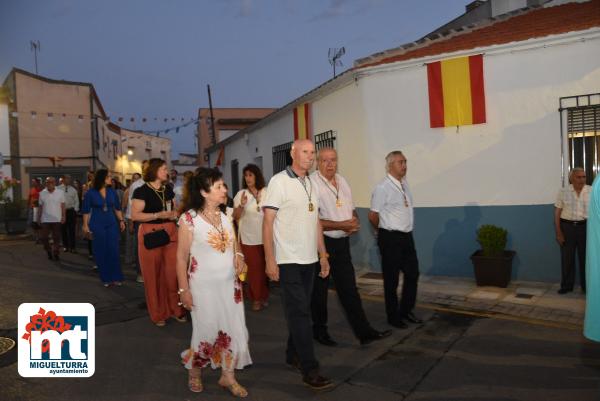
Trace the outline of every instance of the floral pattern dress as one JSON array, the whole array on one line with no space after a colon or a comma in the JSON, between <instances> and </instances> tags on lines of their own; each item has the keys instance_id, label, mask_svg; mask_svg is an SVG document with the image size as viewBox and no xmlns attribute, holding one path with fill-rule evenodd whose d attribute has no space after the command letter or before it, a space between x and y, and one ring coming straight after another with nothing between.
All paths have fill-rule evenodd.
<instances>
[{"instance_id":1,"label":"floral pattern dress","mask_svg":"<svg viewBox=\"0 0 600 401\"><path fill-rule=\"evenodd\" d=\"M240 369L252 364L248 344L248 331L246 327L242 294L242 286L235 273L233 244L234 238L233 227L229 218L221 213L222 233L203 219L197 212L191 210L186 212L180 217L179 224L189 229L193 234L188 269L189 288L193 299L193 306L191 313L193 330L190 348L181 353L182 362L187 369L204 367L210 364L213 369L220 368L227 370Z\"/></svg>"}]
</instances>

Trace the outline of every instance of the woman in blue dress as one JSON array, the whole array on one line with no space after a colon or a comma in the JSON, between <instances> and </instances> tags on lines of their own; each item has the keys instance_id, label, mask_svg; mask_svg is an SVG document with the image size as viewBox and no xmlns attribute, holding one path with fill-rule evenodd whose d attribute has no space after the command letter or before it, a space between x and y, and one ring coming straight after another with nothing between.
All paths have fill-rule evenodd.
<instances>
[{"instance_id":1,"label":"woman in blue dress","mask_svg":"<svg viewBox=\"0 0 600 401\"><path fill-rule=\"evenodd\" d=\"M82 207L84 236L92 237L93 254L104 286L108 287L112 284L121 286L123 279L120 263L119 240L119 232L124 230L125 226L119 200L115 191L109 187L111 183L111 177L107 169L101 169L95 173L92 187L85 194Z\"/></svg>"}]
</instances>

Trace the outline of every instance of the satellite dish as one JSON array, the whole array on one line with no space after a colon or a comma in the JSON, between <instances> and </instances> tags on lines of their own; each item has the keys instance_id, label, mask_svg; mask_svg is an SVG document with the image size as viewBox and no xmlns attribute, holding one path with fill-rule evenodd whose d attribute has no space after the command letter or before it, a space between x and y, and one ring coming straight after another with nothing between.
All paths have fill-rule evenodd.
<instances>
[{"instance_id":1,"label":"satellite dish","mask_svg":"<svg viewBox=\"0 0 600 401\"><path fill-rule=\"evenodd\" d=\"M343 64L341 60L341 58L345 53L345 47L340 47L342 48L329 48L328 55L328 59L330 64L333 68L333 76L335 79L336 73L336 67L339 66L343 66Z\"/></svg>"}]
</instances>

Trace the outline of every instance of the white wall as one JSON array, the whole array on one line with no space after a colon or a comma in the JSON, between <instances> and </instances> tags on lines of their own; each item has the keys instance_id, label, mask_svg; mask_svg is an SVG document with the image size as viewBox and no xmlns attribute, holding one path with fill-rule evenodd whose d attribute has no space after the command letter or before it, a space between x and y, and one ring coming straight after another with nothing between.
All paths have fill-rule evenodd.
<instances>
[{"instance_id":1,"label":"white wall","mask_svg":"<svg viewBox=\"0 0 600 401\"><path fill-rule=\"evenodd\" d=\"M359 187L363 191L355 191L359 206L369 206L364 185L374 186L384 175L384 157L391 150L402 150L409 161L408 178L418 207L474 205L548 204L553 202L557 189L561 185L559 97L600 92L600 39L563 45L529 50L484 55L484 60L487 124L467 126L433 129L429 128L429 117L426 67L422 65L402 70L380 72L361 78L358 83L363 96L365 108L366 144L364 153L368 154L367 179L361 174L352 174L349 179L354 188ZM355 153L340 154L341 159L359 156Z\"/></svg>"},{"instance_id":2,"label":"white wall","mask_svg":"<svg viewBox=\"0 0 600 401\"><path fill-rule=\"evenodd\" d=\"M267 125L256 130L248 134L247 141L243 136L228 144L225 149L225 155L221 169L223 173L225 182L231 185L231 161L237 159L239 163L239 176L241 181L243 167L249 163L254 163L255 157L262 157L263 161L263 172L266 182L270 179L273 173L273 162L272 149L273 147L293 140L293 115L291 111L273 121ZM220 151L216 150L210 154L210 167L214 167Z\"/></svg>"},{"instance_id":3,"label":"white wall","mask_svg":"<svg viewBox=\"0 0 600 401\"><path fill-rule=\"evenodd\" d=\"M340 174L353 179L353 195L355 202L360 201L364 202L370 195L370 185L360 185L368 180L368 172L364 167L368 165L369 155L365 150L367 145L368 139L363 110L363 106L360 87L353 82L348 85L335 91L324 97L319 99L312 103L313 126L315 134L330 130L336 131L336 148L339 153L338 167Z\"/></svg>"}]
</instances>

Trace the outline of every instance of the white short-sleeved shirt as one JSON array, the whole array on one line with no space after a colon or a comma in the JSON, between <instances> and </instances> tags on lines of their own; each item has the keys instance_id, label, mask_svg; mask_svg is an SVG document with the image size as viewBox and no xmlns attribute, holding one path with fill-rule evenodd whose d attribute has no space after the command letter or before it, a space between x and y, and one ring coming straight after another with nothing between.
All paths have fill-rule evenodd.
<instances>
[{"instance_id":1,"label":"white short-sleeved shirt","mask_svg":"<svg viewBox=\"0 0 600 401\"><path fill-rule=\"evenodd\" d=\"M75 211L79 211L79 200L77 190L72 186L66 186L62 184L56 187L63 191L65 196L65 209L74 209Z\"/></svg>"},{"instance_id":2,"label":"white short-sleeved shirt","mask_svg":"<svg viewBox=\"0 0 600 401\"><path fill-rule=\"evenodd\" d=\"M47 188L40 192L39 205L43 207L42 212L41 219L41 223L60 223L62 218L62 211L61 204L65 204L65 199L64 192L56 187L53 192L49 192Z\"/></svg>"},{"instance_id":3,"label":"white short-sleeved shirt","mask_svg":"<svg viewBox=\"0 0 600 401\"><path fill-rule=\"evenodd\" d=\"M306 191L297 175L296 175L290 167L272 177L270 181L262 204L264 208L270 208L277 211L274 223L274 234L275 256L277 264L312 264L318 261L317 241L319 197L313 181L309 176L305 177ZM309 211L309 201L307 193L311 194L311 201L313 205L313 211Z\"/></svg>"},{"instance_id":4,"label":"white short-sleeved shirt","mask_svg":"<svg viewBox=\"0 0 600 401\"><path fill-rule=\"evenodd\" d=\"M320 219L338 222L352 219L353 215L354 207L351 190L345 179L340 175L336 173L335 178L338 188L337 190L318 170L311 174L311 179L318 191L319 195L319 215ZM342 230L331 230L324 231L324 235L333 238L342 238L349 235ZM338 201L340 205L338 208Z\"/></svg>"},{"instance_id":5,"label":"white short-sleeved shirt","mask_svg":"<svg viewBox=\"0 0 600 401\"><path fill-rule=\"evenodd\" d=\"M409 232L413 231L414 218L413 201L408 184L404 177L400 182L388 173L385 178L377 184L372 194L371 203L371 211L379 213L379 228L396 231Z\"/></svg>"},{"instance_id":6,"label":"white short-sleeved shirt","mask_svg":"<svg viewBox=\"0 0 600 401\"><path fill-rule=\"evenodd\" d=\"M128 195L128 199L127 208L125 215L125 218L131 220L132 202L133 198L133 194L137 188L139 188L145 184L145 181L141 178L139 178L139 179L130 184Z\"/></svg>"},{"instance_id":7,"label":"white short-sleeved shirt","mask_svg":"<svg viewBox=\"0 0 600 401\"><path fill-rule=\"evenodd\" d=\"M567 220L576 221L584 220L588 218L588 209L591 190L591 186L585 184L578 197L572 184L567 187L560 189L557 195L557 199L555 203L556 208L562 209L560 218Z\"/></svg>"},{"instance_id":8,"label":"white short-sleeved shirt","mask_svg":"<svg viewBox=\"0 0 600 401\"><path fill-rule=\"evenodd\" d=\"M258 198L260 199L259 204L250 191L246 189L240 190L233 199L235 209L241 205L241 199L244 193L246 194L247 200L243 213L239 221L239 232L241 242L245 245L262 245L262 223L264 215L261 206L261 204L265 196L266 188L262 188L259 192Z\"/></svg>"}]
</instances>

